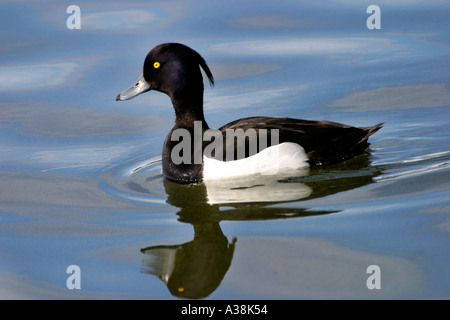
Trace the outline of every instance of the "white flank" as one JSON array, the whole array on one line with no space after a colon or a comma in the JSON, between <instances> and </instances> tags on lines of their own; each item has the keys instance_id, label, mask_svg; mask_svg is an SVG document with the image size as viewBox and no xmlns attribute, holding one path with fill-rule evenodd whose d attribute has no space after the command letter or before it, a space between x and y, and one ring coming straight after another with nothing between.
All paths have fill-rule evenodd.
<instances>
[{"instance_id":1,"label":"white flank","mask_svg":"<svg viewBox=\"0 0 450 320\"><path fill-rule=\"evenodd\" d=\"M265 149L258 153L248 158L232 161L221 161L203 156L203 181L240 177L258 174L261 175L278 175L309 167L308 160L303 148L298 144L289 142L285 142Z\"/></svg>"}]
</instances>

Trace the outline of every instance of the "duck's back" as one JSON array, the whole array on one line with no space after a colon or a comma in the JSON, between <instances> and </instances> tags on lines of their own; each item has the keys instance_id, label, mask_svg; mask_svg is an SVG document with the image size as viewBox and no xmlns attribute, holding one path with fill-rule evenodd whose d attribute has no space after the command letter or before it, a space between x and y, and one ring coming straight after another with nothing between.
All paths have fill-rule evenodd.
<instances>
[{"instance_id":1,"label":"duck's back","mask_svg":"<svg viewBox=\"0 0 450 320\"><path fill-rule=\"evenodd\" d=\"M368 138L382 127L382 123L369 127L354 127L334 122L317 120L305 120L282 117L250 117L237 120L225 125L219 129L226 138L227 130L235 131L241 129L244 133L248 130L255 130L259 138L264 137L267 142L267 146L270 146L272 141L276 140L276 143L290 142L297 143L304 149L310 165L320 165L331 164L347 160L364 152L369 146ZM237 154L237 150L245 148L245 157L249 157L249 139L247 135L245 140L234 139L234 159L239 159L243 157ZM227 147L224 144L224 159L230 160L231 155L226 156ZM274 134L277 135L276 139L271 139ZM241 145L245 142L245 147ZM227 143L225 138L224 143Z\"/></svg>"}]
</instances>

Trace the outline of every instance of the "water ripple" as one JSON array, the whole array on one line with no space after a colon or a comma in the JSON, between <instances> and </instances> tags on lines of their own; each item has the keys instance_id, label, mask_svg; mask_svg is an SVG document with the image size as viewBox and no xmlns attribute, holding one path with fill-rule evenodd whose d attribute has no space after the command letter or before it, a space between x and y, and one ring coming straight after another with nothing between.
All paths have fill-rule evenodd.
<instances>
[{"instance_id":1,"label":"water ripple","mask_svg":"<svg viewBox=\"0 0 450 320\"><path fill-rule=\"evenodd\" d=\"M450 151L444 151L417 156L407 159L377 164L377 166L383 169L384 174L374 178L377 181L384 181L403 178L426 173L445 169L450 167Z\"/></svg>"}]
</instances>

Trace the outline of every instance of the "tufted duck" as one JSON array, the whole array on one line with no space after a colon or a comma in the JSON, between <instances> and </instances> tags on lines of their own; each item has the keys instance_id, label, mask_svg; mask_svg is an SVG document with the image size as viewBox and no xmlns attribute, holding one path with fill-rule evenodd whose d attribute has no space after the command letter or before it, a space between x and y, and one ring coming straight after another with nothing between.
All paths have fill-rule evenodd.
<instances>
[{"instance_id":1,"label":"tufted duck","mask_svg":"<svg viewBox=\"0 0 450 320\"><path fill-rule=\"evenodd\" d=\"M317 120L303 120L284 117L250 117L237 120L223 126L217 130L211 131L206 123L203 110L203 79L200 66L204 71L212 87L214 83L214 78L204 59L194 50L184 45L176 43L167 43L156 46L148 54L143 65L143 73L137 80L134 85L117 96L116 100L127 100L150 90L160 91L168 95L172 102L176 116L175 124L165 140L162 157L163 175L170 180L186 183L193 183L210 179L230 178L258 173L263 174L279 173L286 169L291 170L303 169L309 166L325 165L344 161L364 152L369 145L368 138L381 128L383 123L368 127L354 127L334 122ZM189 135L195 138L195 128L200 134L200 142L189 139ZM255 152L248 152L255 142L260 149ZM240 136L227 136L229 132L239 132ZM259 141L252 141L250 131ZM187 134L180 142L182 133ZM179 148L182 142L186 148ZM203 138L209 132L209 138ZM211 150L211 143L216 147ZM209 155L204 154L208 149Z\"/></svg>"}]
</instances>

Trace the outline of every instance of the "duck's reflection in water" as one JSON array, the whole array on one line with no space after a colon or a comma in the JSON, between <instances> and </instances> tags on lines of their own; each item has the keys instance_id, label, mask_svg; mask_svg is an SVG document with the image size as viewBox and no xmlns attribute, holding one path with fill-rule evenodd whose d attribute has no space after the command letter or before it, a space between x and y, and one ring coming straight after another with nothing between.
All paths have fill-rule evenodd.
<instances>
[{"instance_id":1,"label":"duck's reflection in water","mask_svg":"<svg viewBox=\"0 0 450 320\"><path fill-rule=\"evenodd\" d=\"M222 232L218 223L206 223L202 224L194 225L195 236L192 241L180 245L168 246L159 246L149 247L141 250L144 254L143 265L143 271L158 276L167 286L172 295L180 297L191 298L202 298L207 296L213 292L220 284L231 264L235 246L236 238L229 241Z\"/></svg>"},{"instance_id":2,"label":"duck's reflection in water","mask_svg":"<svg viewBox=\"0 0 450 320\"><path fill-rule=\"evenodd\" d=\"M192 224L194 229L195 235L193 240L184 244L167 246L163 245L153 246L141 249L144 256L142 262L142 271L156 276L162 280L167 286L173 296L188 298L203 298L208 296L219 286L231 264L237 238L228 239L223 233L219 225L220 221L235 221L262 220L288 218L334 213L338 211L312 211L305 208L283 208L280 204L272 206L279 199L284 202L321 197L338 192L362 186L372 182L373 177L379 173L374 170L358 171L362 174L357 175L344 170L338 177L331 175L329 180L316 181L311 177L304 183L297 179L278 181L252 180L251 182L235 181L228 183L185 185L164 180L164 185L168 197L167 202L180 209L178 213L179 221Z\"/></svg>"}]
</instances>

